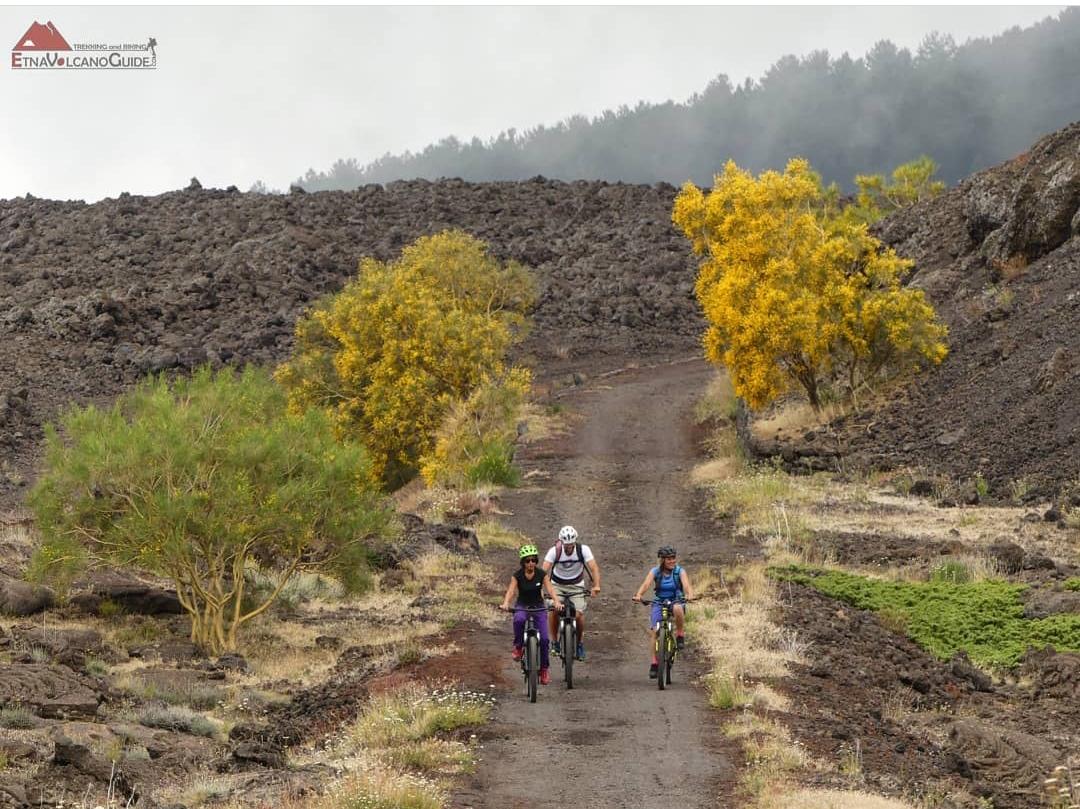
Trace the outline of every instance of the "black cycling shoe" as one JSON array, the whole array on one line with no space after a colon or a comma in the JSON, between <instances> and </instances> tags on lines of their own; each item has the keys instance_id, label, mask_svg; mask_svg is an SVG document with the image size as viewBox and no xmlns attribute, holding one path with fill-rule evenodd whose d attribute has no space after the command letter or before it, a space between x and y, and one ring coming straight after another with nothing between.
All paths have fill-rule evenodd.
<instances>
[{"instance_id":1,"label":"black cycling shoe","mask_svg":"<svg viewBox=\"0 0 1080 809\"><path fill-rule=\"evenodd\" d=\"M656 679L658 675L658 666L657 662L650 665L649 674L649 679Z\"/></svg>"},{"instance_id":2,"label":"black cycling shoe","mask_svg":"<svg viewBox=\"0 0 1080 809\"><path fill-rule=\"evenodd\" d=\"M681 651L685 646L685 638L682 636L677 636L676 641L677 649Z\"/></svg>"}]
</instances>

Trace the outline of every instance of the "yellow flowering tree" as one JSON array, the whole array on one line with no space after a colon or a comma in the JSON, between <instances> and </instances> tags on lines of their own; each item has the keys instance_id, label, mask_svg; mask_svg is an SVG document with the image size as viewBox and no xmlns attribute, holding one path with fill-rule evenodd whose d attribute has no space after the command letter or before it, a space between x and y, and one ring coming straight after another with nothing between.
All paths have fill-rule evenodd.
<instances>
[{"instance_id":1,"label":"yellow flowering tree","mask_svg":"<svg viewBox=\"0 0 1080 809\"><path fill-rule=\"evenodd\" d=\"M420 239L404 249L397 260L387 263L368 258L360 262L359 273L341 292L315 305L297 324L295 354L275 372L288 392L290 408L298 412L313 404L329 410L341 435L360 440L371 452L376 471L386 487L396 488L417 474L421 457L432 450L435 434L452 401L466 398L487 378L504 373L508 349L525 335L527 313L535 297L533 278L524 267L513 262L503 264L490 255L485 243L461 231L448 231Z\"/></svg>"},{"instance_id":2,"label":"yellow flowering tree","mask_svg":"<svg viewBox=\"0 0 1080 809\"><path fill-rule=\"evenodd\" d=\"M728 368L735 391L752 407L761 407L796 385L801 386L814 409L820 409L824 384L841 380L851 394L876 375L910 369L924 362L939 364L946 354L945 330L921 291L901 286L901 276L912 264L884 247L867 232L866 225L838 213L806 159L792 159L783 173L768 171L756 178L729 161L708 195L689 182L674 201L673 220L686 234L702 260L695 291L709 325L703 340L707 358Z\"/></svg>"}]
</instances>

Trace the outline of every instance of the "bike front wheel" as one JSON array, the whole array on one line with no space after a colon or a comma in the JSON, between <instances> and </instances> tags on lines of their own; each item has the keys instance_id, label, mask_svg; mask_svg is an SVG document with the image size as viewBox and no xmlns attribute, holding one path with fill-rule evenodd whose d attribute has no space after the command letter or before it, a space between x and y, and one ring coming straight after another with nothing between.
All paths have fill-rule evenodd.
<instances>
[{"instance_id":1,"label":"bike front wheel","mask_svg":"<svg viewBox=\"0 0 1080 809\"><path fill-rule=\"evenodd\" d=\"M672 679L671 674L673 665L677 652L677 642L671 627L669 625L667 635L667 643L668 647L666 651L665 660L665 666L664 670L666 678L667 685L672 685Z\"/></svg>"},{"instance_id":2,"label":"bike front wheel","mask_svg":"<svg viewBox=\"0 0 1080 809\"><path fill-rule=\"evenodd\" d=\"M657 635L656 651L658 663L657 682L659 690L665 690L665 679L668 661L667 657L668 629L666 624L661 622L658 628Z\"/></svg>"},{"instance_id":3,"label":"bike front wheel","mask_svg":"<svg viewBox=\"0 0 1080 809\"><path fill-rule=\"evenodd\" d=\"M539 667L540 663L539 658L538 640L536 636L529 636L527 644L527 654L528 658L527 673L527 691L530 702L535 703L537 698Z\"/></svg>"},{"instance_id":4,"label":"bike front wheel","mask_svg":"<svg viewBox=\"0 0 1080 809\"><path fill-rule=\"evenodd\" d=\"M568 689L573 689L573 665L575 657L576 643L576 634L574 624L570 621L565 621L562 630L562 637L564 673L566 685Z\"/></svg>"}]
</instances>

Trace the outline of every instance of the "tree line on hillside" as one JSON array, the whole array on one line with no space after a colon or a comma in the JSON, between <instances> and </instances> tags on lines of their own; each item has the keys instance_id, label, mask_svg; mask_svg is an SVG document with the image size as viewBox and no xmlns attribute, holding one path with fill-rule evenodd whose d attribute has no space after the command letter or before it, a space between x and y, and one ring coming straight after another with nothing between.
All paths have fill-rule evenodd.
<instances>
[{"instance_id":1,"label":"tree line on hillside","mask_svg":"<svg viewBox=\"0 0 1080 809\"><path fill-rule=\"evenodd\" d=\"M1031 27L957 45L950 35L930 34L913 53L884 39L859 59L816 51L803 57L783 56L758 80L735 85L723 74L685 102L645 103L609 110L594 119L576 115L553 126L541 125L523 132L510 129L487 141L447 137L418 153L388 154L366 165L354 159L339 160L326 172L309 171L296 182L309 191L343 189L398 179L456 177L474 181L515 180L540 175L556 178L711 184L713 174L730 158L749 171L783 167L793 154L808 158L826 181L845 183L858 172L880 172L922 154L934 155L945 181L952 182L1015 155L1041 135L1080 117L1080 8L1070 8Z\"/></svg>"}]
</instances>

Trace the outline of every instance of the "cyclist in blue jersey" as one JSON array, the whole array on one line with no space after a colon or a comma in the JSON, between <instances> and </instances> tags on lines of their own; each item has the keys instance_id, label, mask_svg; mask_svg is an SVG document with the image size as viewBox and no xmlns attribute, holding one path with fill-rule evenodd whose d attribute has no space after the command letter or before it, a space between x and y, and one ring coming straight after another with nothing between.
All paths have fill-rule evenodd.
<instances>
[{"instance_id":1,"label":"cyclist in blue jersey","mask_svg":"<svg viewBox=\"0 0 1080 809\"><path fill-rule=\"evenodd\" d=\"M633 601L641 601L645 592L651 587L655 588L650 618L650 649L652 656L649 674L650 678L657 678L658 660L655 653L656 635L661 616L661 600L693 600L693 590L687 571L677 563L676 550L670 544L658 548L658 565L650 569L633 597ZM685 604L677 603L673 607L676 624L676 642L679 649L684 647Z\"/></svg>"}]
</instances>

